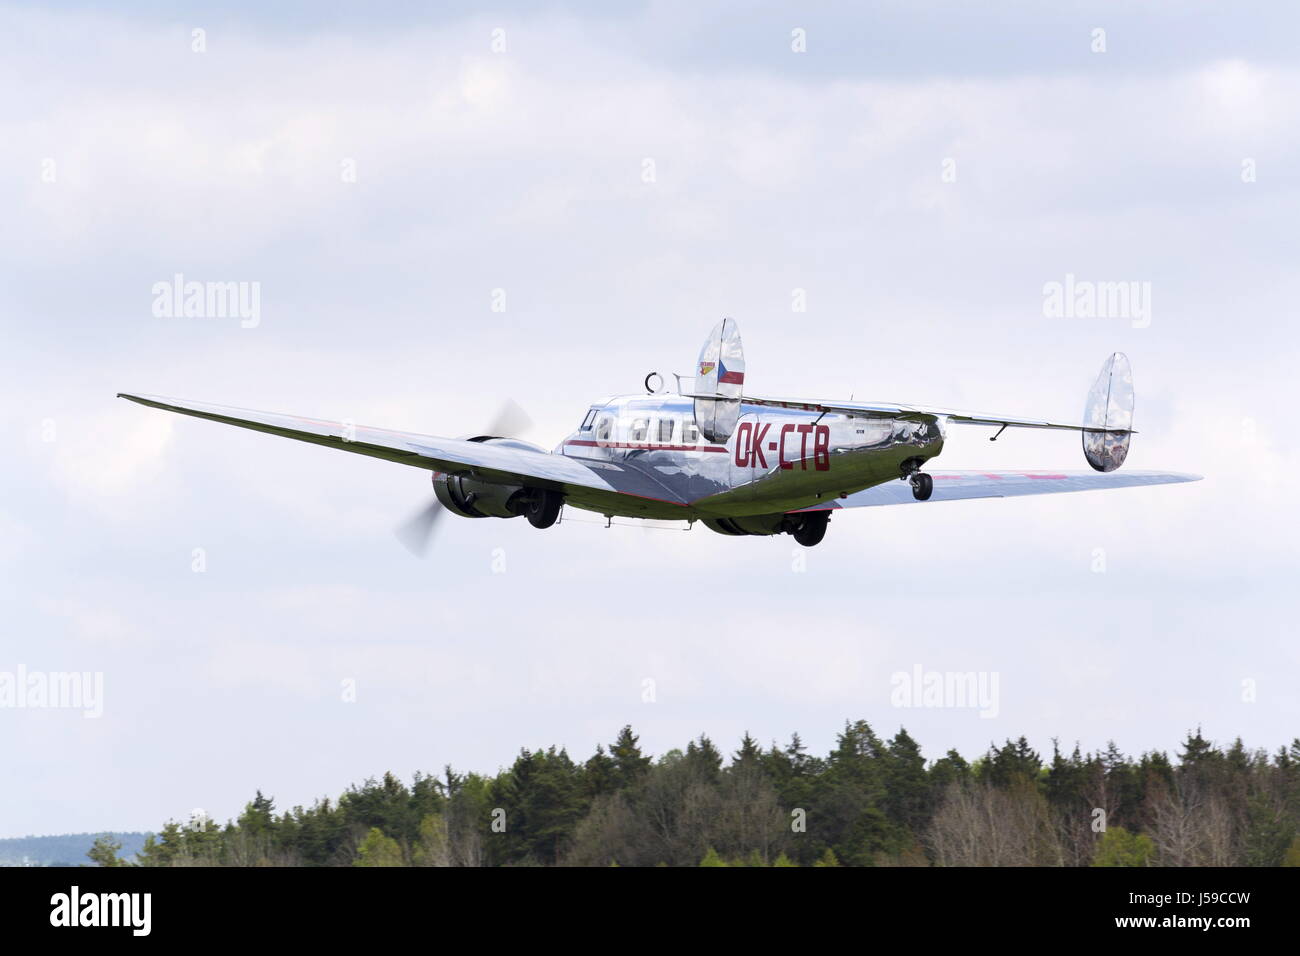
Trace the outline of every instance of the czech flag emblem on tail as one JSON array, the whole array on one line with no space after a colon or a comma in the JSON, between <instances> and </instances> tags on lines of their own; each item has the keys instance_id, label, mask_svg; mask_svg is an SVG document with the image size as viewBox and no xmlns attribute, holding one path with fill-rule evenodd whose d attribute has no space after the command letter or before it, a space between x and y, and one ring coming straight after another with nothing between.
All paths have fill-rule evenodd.
<instances>
[{"instance_id":1,"label":"czech flag emblem on tail","mask_svg":"<svg viewBox=\"0 0 1300 956\"><path fill-rule=\"evenodd\" d=\"M744 372L731 371L726 368L725 364L720 364L719 384L730 384L741 385L744 381Z\"/></svg>"}]
</instances>

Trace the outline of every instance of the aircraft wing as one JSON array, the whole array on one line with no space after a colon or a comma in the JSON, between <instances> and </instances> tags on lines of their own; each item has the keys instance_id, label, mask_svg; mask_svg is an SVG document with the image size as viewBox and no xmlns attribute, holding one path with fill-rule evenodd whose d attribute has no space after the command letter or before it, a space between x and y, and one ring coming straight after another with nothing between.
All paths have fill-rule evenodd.
<instances>
[{"instance_id":1,"label":"aircraft wing","mask_svg":"<svg viewBox=\"0 0 1300 956\"><path fill-rule=\"evenodd\" d=\"M1112 434L1136 434L1135 430L1113 427L1107 428L1079 423L1065 423L988 414L980 414L931 407L899 404L833 401L829 402L748 396L743 396L742 404L871 417L882 417L921 421L931 421L943 418L952 423L994 426L1079 431L1106 432Z\"/></svg>"},{"instance_id":2,"label":"aircraft wing","mask_svg":"<svg viewBox=\"0 0 1300 956\"><path fill-rule=\"evenodd\" d=\"M949 500L1025 496L1196 481L1201 479L1200 475L1166 472L1136 471L1101 473L1094 471L1028 472L945 471L932 474L934 486L930 502ZM890 481L842 498L799 510L813 511L900 504L918 504L907 481Z\"/></svg>"},{"instance_id":3,"label":"aircraft wing","mask_svg":"<svg viewBox=\"0 0 1300 956\"><path fill-rule=\"evenodd\" d=\"M431 436L324 420L181 400L153 395L118 393L118 396L143 405L430 470L454 473L471 473L486 480L515 483L567 492L578 489L639 497L684 504L659 483L641 471L603 463L591 467L575 459L523 447Z\"/></svg>"}]
</instances>

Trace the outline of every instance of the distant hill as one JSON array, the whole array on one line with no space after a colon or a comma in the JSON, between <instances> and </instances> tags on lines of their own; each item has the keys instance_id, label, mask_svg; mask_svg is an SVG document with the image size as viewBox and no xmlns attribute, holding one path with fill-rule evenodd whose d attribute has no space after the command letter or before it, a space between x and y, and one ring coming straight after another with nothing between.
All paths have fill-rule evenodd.
<instances>
[{"instance_id":1,"label":"distant hill","mask_svg":"<svg viewBox=\"0 0 1300 956\"><path fill-rule=\"evenodd\" d=\"M64 866L91 865L86 854L101 833L82 833L47 836L30 836L18 838L0 839L0 866ZM148 834L141 832L111 834L123 846L117 855L133 863L135 854L141 849Z\"/></svg>"}]
</instances>

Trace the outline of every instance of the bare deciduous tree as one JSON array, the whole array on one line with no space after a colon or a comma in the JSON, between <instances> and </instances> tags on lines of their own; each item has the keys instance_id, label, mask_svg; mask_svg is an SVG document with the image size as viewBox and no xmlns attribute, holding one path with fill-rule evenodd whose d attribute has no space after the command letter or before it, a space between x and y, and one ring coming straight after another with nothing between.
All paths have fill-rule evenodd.
<instances>
[{"instance_id":1,"label":"bare deciduous tree","mask_svg":"<svg viewBox=\"0 0 1300 956\"><path fill-rule=\"evenodd\" d=\"M938 866L1009 866L1062 865L1065 861L1046 802L1030 782L1022 782L1002 790L988 783L955 784L949 789L927 832L927 842Z\"/></svg>"}]
</instances>

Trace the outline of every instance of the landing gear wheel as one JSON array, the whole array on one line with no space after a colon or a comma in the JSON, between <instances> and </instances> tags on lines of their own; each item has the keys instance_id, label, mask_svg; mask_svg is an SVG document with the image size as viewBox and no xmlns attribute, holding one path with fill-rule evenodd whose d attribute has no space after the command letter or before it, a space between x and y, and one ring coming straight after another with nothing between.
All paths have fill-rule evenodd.
<instances>
[{"instance_id":1,"label":"landing gear wheel","mask_svg":"<svg viewBox=\"0 0 1300 956\"><path fill-rule=\"evenodd\" d=\"M563 501L563 496L557 492L546 490L537 490L526 505L524 513L531 525L536 528L543 529L550 527L557 521Z\"/></svg>"},{"instance_id":2,"label":"landing gear wheel","mask_svg":"<svg viewBox=\"0 0 1300 956\"><path fill-rule=\"evenodd\" d=\"M804 547L813 547L822 541L825 535L830 516L828 511L806 513L791 533L797 542Z\"/></svg>"},{"instance_id":3,"label":"landing gear wheel","mask_svg":"<svg viewBox=\"0 0 1300 956\"><path fill-rule=\"evenodd\" d=\"M933 481L932 476L921 472L917 472L912 475L909 480L911 485L912 492L916 500L923 501L928 500L931 496L933 489Z\"/></svg>"}]
</instances>

